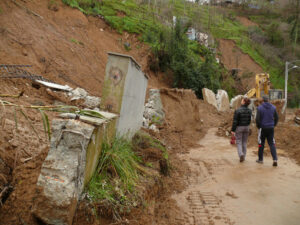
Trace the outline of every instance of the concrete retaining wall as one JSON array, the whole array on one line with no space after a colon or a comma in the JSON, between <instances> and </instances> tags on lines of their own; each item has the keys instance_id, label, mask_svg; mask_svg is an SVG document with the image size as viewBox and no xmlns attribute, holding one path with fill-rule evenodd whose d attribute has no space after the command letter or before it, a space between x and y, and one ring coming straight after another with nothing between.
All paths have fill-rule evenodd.
<instances>
[{"instance_id":1,"label":"concrete retaining wall","mask_svg":"<svg viewBox=\"0 0 300 225\"><path fill-rule=\"evenodd\" d=\"M143 116L145 99L148 79L142 71L140 66L138 64L132 57L125 55L114 53L109 53L108 62L106 68L106 74L101 103L101 109L105 109L114 113L119 114L119 118L116 123L116 133L121 136L126 135L130 138L137 131L141 128L143 120Z\"/></svg>"}]
</instances>

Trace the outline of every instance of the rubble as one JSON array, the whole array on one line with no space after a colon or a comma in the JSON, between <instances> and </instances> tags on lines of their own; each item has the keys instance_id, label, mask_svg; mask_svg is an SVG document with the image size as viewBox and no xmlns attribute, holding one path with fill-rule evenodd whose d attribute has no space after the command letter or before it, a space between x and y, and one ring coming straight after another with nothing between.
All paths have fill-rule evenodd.
<instances>
[{"instance_id":1,"label":"rubble","mask_svg":"<svg viewBox=\"0 0 300 225\"><path fill-rule=\"evenodd\" d=\"M211 89L203 88L202 91L204 101L212 105L217 109L218 109L217 103L216 96L213 91L209 90Z\"/></svg>"},{"instance_id":2,"label":"rubble","mask_svg":"<svg viewBox=\"0 0 300 225\"><path fill-rule=\"evenodd\" d=\"M224 90L218 90L216 97L217 105L217 109L222 112L230 110L229 98L227 92Z\"/></svg>"},{"instance_id":3,"label":"rubble","mask_svg":"<svg viewBox=\"0 0 300 225\"><path fill-rule=\"evenodd\" d=\"M97 108L100 106L101 100L99 97L94 96L90 96L87 91L81 88L78 88L74 89L68 93L69 97L71 98L71 102L74 101L82 99L83 101L83 106L91 109L96 108Z\"/></svg>"},{"instance_id":4,"label":"rubble","mask_svg":"<svg viewBox=\"0 0 300 225\"><path fill-rule=\"evenodd\" d=\"M239 95L235 96L235 97L231 99L230 104L230 108L234 110L238 109L241 105L241 100L242 102L243 95Z\"/></svg>"},{"instance_id":5,"label":"rubble","mask_svg":"<svg viewBox=\"0 0 300 225\"><path fill-rule=\"evenodd\" d=\"M158 89L150 89L149 92L149 97L147 103L145 104L145 108L143 116L143 127L153 130L157 132L158 130L155 124L161 124L164 122L165 114L161 100L160 94L160 90Z\"/></svg>"}]
</instances>

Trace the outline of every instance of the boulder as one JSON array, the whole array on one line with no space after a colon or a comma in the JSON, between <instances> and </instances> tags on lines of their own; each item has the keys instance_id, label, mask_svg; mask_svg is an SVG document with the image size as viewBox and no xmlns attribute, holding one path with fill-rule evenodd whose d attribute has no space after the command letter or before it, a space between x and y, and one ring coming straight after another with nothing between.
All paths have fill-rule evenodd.
<instances>
[{"instance_id":1,"label":"boulder","mask_svg":"<svg viewBox=\"0 0 300 225\"><path fill-rule=\"evenodd\" d=\"M211 89L203 88L202 91L204 101L212 105L217 109L218 109L217 104L216 96L213 91L209 90Z\"/></svg>"},{"instance_id":2,"label":"boulder","mask_svg":"<svg viewBox=\"0 0 300 225\"><path fill-rule=\"evenodd\" d=\"M84 103L84 104L86 107L91 109L100 107L101 99L99 97L91 96L87 96L83 99L85 100Z\"/></svg>"},{"instance_id":3,"label":"boulder","mask_svg":"<svg viewBox=\"0 0 300 225\"><path fill-rule=\"evenodd\" d=\"M218 111L221 111L222 112L230 110L229 98L227 92L224 90L218 90L218 92L216 96L217 105Z\"/></svg>"},{"instance_id":4,"label":"boulder","mask_svg":"<svg viewBox=\"0 0 300 225\"><path fill-rule=\"evenodd\" d=\"M87 95L88 97L88 93L83 89L81 88L77 88L75 89L70 92L69 93L70 98L71 96L71 101L74 100L80 99L84 99Z\"/></svg>"},{"instance_id":5,"label":"boulder","mask_svg":"<svg viewBox=\"0 0 300 225\"><path fill-rule=\"evenodd\" d=\"M238 109L241 105L241 100L242 102L243 95L239 95L235 96L235 97L231 99L230 104L230 108L234 110Z\"/></svg>"}]
</instances>

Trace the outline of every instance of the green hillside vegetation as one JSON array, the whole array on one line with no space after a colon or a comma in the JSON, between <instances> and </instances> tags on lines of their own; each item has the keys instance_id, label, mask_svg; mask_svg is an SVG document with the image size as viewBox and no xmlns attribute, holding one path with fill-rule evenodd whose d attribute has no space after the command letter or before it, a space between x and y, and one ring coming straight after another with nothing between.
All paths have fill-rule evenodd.
<instances>
[{"instance_id":1,"label":"green hillside vegetation","mask_svg":"<svg viewBox=\"0 0 300 225\"><path fill-rule=\"evenodd\" d=\"M215 38L221 38L234 40L239 48L261 66L264 71L271 74L271 81L274 88L284 88L284 54L289 38L284 37L279 29L280 25L277 20L294 20L290 18L280 17L284 10L280 10L265 1L260 10L252 10L243 5L238 8L222 8L214 6L200 5L182 0L159 0L155 1L119 0L63 0L63 2L82 11L83 13L91 15L100 15L115 29L121 33L124 31L140 34L140 40L149 44L153 48L154 57L150 66L154 71L159 70L165 71L167 75L173 76L173 86L181 88L190 88L194 90L199 98L201 95L201 89L205 86L213 90L215 90L221 87L227 90L231 97L235 94L234 81L226 70L216 63L214 54L206 48L188 40L186 36L182 34L191 26L203 32L209 33ZM239 14L245 15L257 22L259 26L246 28L235 18ZM173 23L173 16L177 16L177 20L181 25L176 27ZM290 86L290 90L298 90L299 82L297 81L294 86ZM299 32L297 23L295 31ZM295 53L295 47L290 51ZM297 38L294 33L293 39Z\"/></svg>"}]
</instances>

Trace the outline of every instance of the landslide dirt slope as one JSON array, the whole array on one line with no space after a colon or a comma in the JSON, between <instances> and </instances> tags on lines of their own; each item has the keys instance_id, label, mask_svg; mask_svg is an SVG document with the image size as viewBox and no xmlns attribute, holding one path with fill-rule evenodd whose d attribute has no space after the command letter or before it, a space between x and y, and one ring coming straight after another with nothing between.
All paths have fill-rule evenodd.
<instances>
[{"instance_id":1,"label":"landslide dirt slope","mask_svg":"<svg viewBox=\"0 0 300 225\"><path fill-rule=\"evenodd\" d=\"M101 96L101 89L103 81L107 59L107 52L117 52L131 55L141 64L144 71L147 70L147 57L149 53L149 47L139 42L136 35L130 35L126 33L119 34L111 29L101 18L89 16L86 16L78 10L71 8L56 0L58 12L48 9L48 5L51 1L44 0L16 1L42 17L39 17L18 6L9 0L5 0L0 2L1 11L0 16L0 54L1 64L28 64L33 65L32 72L42 75L47 78L61 84L67 84L73 87L83 87L91 94L97 96ZM125 42L130 44L132 50L126 51L124 47Z\"/></svg>"},{"instance_id":2,"label":"landslide dirt slope","mask_svg":"<svg viewBox=\"0 0 300 225\"><path fill-rule=\"evenodd\" d=\"M239 69L238 74L236 79L240 80L236 88L238 92L245 93L249 90L254 87L255 83L255 74L264 72L262 68L247 54L243 53L233 40L221 39L219 41L218 53L219 51L221 54L221 62L227 70L231 72L233 68L234 69Z\"/></svg>"}]
</instances>

